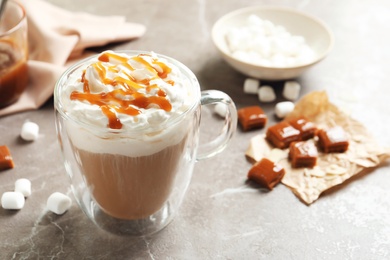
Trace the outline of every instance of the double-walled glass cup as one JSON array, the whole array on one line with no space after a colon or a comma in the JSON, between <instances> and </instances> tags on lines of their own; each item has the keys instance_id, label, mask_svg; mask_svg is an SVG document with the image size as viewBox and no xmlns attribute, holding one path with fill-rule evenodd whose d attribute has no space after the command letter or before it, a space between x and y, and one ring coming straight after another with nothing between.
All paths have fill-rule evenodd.
<instances>
[{"instance_id":1,"label":"double-walled glass cup","mask_svg":"<svg viewBox=\"0 0 390 260\"><path fill-rule=\"evenodd\" d=\"M17 101L27 86L28 80L27 58L28 56L27 31L27 20L25 11L22 5L14 1L8 1L2 15L0 22L0 108L7 106Z\"/></svg>"},{"instance_id":2,"label":"double-walled glass cup","mask_svg":"<svg viewBox=\"0 0 390 260\"><path fill-rule=\"evenodd\" d=\"M230 97L223 92L214 90L201 91L197 78L185 65L171 58L158 54L172 65L177 67L182 75L186 80L189 93L192 97L191 104L183 113L170 119L156 127L137 130L129 130L105 128L100 128L80 120L72 115L60 100L64 94L70 79L88 65L94 57L84 60L68 69L57 82L54 93L56 116L56 127L63 156L65 168L70 180L72 191L79 205L84 212L97 226L114 234L127 235L149 235L162 229L173 219L181 204L191 179L194 165L197 160L209 158L220 152L224 149L235 132L237 121L237 114L235 106ZM199 138L201 115L201 106L209 105L220 103L226 104L227 110L226 117L221 132L213 141L199 145ZM125 51L130 56L135 56L143 52L137 51ZM197 151L200 146L202 153Z\"/></svg>"}]
</instances>

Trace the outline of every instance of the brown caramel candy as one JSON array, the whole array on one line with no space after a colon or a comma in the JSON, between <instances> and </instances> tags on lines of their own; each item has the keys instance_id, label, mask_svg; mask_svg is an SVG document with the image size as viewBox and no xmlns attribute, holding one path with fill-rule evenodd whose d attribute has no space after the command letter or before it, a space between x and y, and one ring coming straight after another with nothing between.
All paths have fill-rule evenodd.
<instances>
[{"instance_id":1,"label":"brown caramel candy","mask_svg":"<svg viewBox=\"0 0 390 260\"><path fill-rule=\"evenodd\" d=\"M319 142L319 147L326 153L342 153L348 150L349 142L346 134L343 128L339 126L337 126L326 130L321 129L318 133Z\"/></svg>"},{"instance_id":2,"label":"brown caramel candy","mask_svg":"<svg viewBox=\"0 0 390 260\"><path fill-rule=\"evenodd\" d=\"M292 167L296 168L300 167L304 167L313 168L316 164L318 153L317 148L313 142L310 142L300 141L298 142L294 142L290 144L289 157L290 158Z\"/></svg>"},{"instance_id":3,"label":"brown caramel candy","mask_svg":"<svg viewBox=\"0 0 390 260\"><path fill-rule=\"evenodd\" d=\"M285 172L284 168L266 158L263 158L252 166L248 173L248 179L255 181L257 183L263 187L265 187L271 190L273 189L275 185L279 183L282 179L285 173Z\"/></svg>"},{"instance_id":4,"label":"brown caramel candy","mask_svg":"<svg viewBox=\"0 0 390 260\"><path fill-rule=\"evenodd\" d=\"M288 148L292 141L298 141L300 138L300 131L295 128L288 123L288 122L283 121L279 123L272 126L267 129L266 135L266 139L270 142L276 147L282 149Z\"/></svg>"},{"instance_id":5,"label":"brown caramel candy","mask_svg":"<svg viewBox=\"0 0 390 260\"><path fill-rule=\"evenodd\" d=\"M238 119L244 131L247 131L251 129L262 128L266 125L267 121L267 116L262 109L258 106L252 106L248 107L242 108L237 111L238 115Z\"/></svg>"},{"instance_id":6,"label":"brown caramel candy","mask_svg":"<svg viewBox=\"0 0 390 260\"><path fill-rule=\"evenodd\" d=\"M14 168L14 163L11 155L9 150L7 146L3 145L5 146L0 146L0 170L11 169L9 168Z\"/></svg>"},{"instance_id":7,"label":"brown caramel candy","mask_svg":"<svg viewBox=\"0 0 390 260\"><path fill-rule=\"evenodd\" d=\"M289 121L290 125L291 125L295 128L300 131L301 135L301 140L307 140L314 137L317 129L316 125L312 122L303 117L301 117Z\"/></svg>"}]
</instances>

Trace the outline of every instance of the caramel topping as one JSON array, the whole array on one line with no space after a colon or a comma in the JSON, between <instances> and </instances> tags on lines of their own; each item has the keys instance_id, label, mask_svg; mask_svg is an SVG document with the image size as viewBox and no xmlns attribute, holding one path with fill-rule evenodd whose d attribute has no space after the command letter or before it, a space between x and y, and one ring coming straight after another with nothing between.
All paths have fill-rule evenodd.
<instances>
[{"instance_id":1,"label":"caramel topping","mask_svg":"<svg viewBox=\"0 0 390 260\"><path fill-rule=\"evenodd\" d=\"M110 58L116 59L117 60L121 62L121 63L125 63L129 60L127 58L114 53L110 53L107 52L103 53L98 57L99 62L100 61L105 62L109 62Z\"/></svg>"},{"instance_id":2,"label":"caramel topping","mask_svg":"<svg viewBox=\"0 0 390 260\"><path fill-rule=\"evenodd\" d=\"M95 93L91 93L91 89L88 81L85 76L85 70L82 74L81 81L83 84L83 92L73 91L70 96L70 100L86 101L93 105L98 105L108 119L108 127L115 129L122 129L122 124L116 113L125 114L131 116L135 116L141 113L141 109L147 109L153 107L158 107L166 111L171 111L172 105L166 97L167 95L165 91L155 84L151 85L150 82L153 79L166 79L171 70L167 65L157 59L153 59L151 63L142 58L145 54L129 58L110 52L102 53L98 58L98 61L91 65L98 75L101 82L106 85L112 85L115 89L109 92ZM121 66L125 67L131 71L135 69L127 62L131 59L144 65L146 69L152 73L153 77L150 79L137 80L129 74L125 73L118 75L111 79L107 77L107 72L119 73L117 65L107 67L104 63L110 62L110 58L118 61ZM144 89L149 95L154 88L156 94L147 96L138 90ZM174 82L171 80L165 80L165 82L173 86Z\"/></svg>"}]
</instances>

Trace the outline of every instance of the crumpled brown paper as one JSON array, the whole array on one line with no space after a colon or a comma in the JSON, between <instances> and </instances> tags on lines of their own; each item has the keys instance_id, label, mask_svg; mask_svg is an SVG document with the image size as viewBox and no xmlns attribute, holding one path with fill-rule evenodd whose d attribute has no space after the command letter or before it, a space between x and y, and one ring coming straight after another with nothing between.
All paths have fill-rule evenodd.
<instances>
[{"instance_id":1,"label":"crumpled brown paper","mask_svg":"<svg viewBox=\"0 0 390 260\"><path fill-rule=\"evenodd\" d=\"M346 114L329 102L326 92L312 92L301 99L296 105L294 111L284 120L288 120L300 116L304 116L308 119L316 124L319 128L328 128L337 125L343 127L349 138L349 149L344 153L335 153L327 154L319 152L317 164L314 168L292 168L288 158L288 149L282 150L273 147L264 139L265 135L259 135L252 138L250 145L246 153L247 158L253 161L258 161L264 156L282 165L285 169L285 175L281 182L289 187L300 200L309 205L318 199L323 192L335 186L360 173L366 169L379 166L385 160L390 157L390 149L379 146L363 125Z\"/></svg>"}]
</instances>

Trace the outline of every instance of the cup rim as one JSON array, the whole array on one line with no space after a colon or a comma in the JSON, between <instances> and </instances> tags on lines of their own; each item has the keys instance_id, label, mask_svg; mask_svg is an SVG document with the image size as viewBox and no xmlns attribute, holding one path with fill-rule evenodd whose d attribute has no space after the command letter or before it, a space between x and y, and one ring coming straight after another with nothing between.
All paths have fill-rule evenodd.
<instances>
[{"instance_id":1,"label":"cup rim","mask_svg":"<svg viewBox=\"0 0 390 260\"><path fill-rule=\"evenodd\" d=\"M148 53L154 53L157 57L165 59L180 69L185 74L185 78L189 80L193 86L194 99L191 104L181 113L170 118L158 126L151 128L148 126L136 129L114 129L107 127L103 128L87 122L78 119L66 112L62 103L60 94L60 90L66 82L71 74L75 72L94 59L96 59L101 53L96 54L83 59L75 63L65 70L55 84L54 91L54 105L55 109L63 118L72 122L73 123L101 134L124 134L129 135L130 133L137 135L142 132L143 134L148 133L156 133L180 123L187 114L196 109L200 103L200 85L194 73L184 64L171 57L150 51L134 50L115 50L116 53L122 53L130 56Z\"/></svg>"},{"instance_id":2,"label":"cup rim","mask_svg":"<svg viewBox=\"0 0 390 260\"><path fill-rule=\"evenodd\" d=\"M19 7L22 12L22 15L20 19L15 26L14 26L3 32L0 32L0 38L11 34L16 31L21 27L23 23L26 19L27 18L26 13L24 6L20 3L16 1L12 0L11 0L7 3L10 4L14 4L14 5Z\"/></svg>"}]
</instances>

